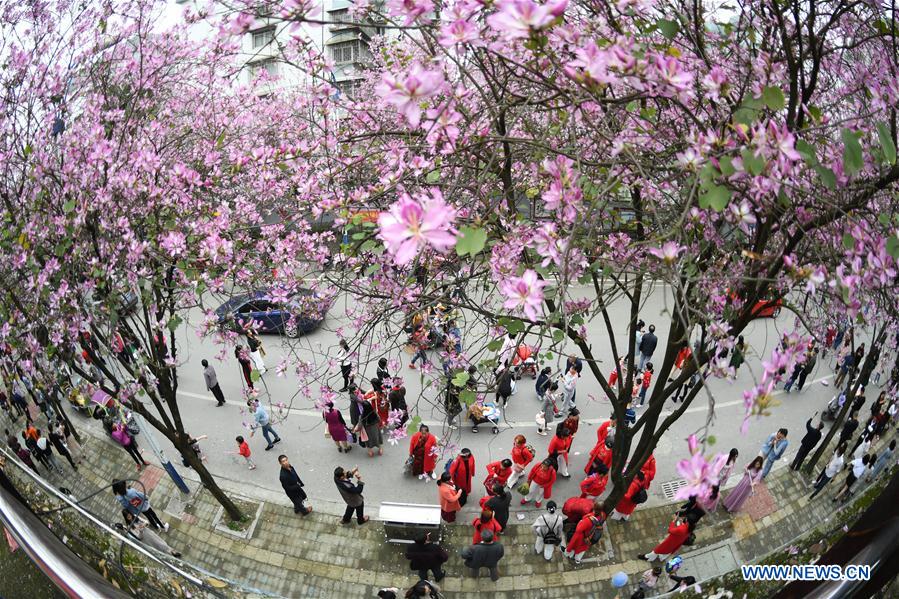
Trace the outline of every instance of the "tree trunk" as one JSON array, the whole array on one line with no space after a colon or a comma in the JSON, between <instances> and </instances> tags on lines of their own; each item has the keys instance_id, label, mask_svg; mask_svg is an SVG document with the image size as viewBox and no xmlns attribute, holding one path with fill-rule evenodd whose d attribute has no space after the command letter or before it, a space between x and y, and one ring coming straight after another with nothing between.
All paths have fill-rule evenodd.
<instances>
[{"instance_id":1,"label":"tree trunk","mask_svg":"<svg viewBox=\"0 0 899 599\"><path fill-rule=\"evenodd\" d=\"M236 521L240 521L244 518L244 514L225 492L218 486L214 478L205 467L205 465L196 453L191 447L176 443L175 446L187 462L199 476L204 487L208 489L213 496L225 510L230 519Z\"/></svg>"}]
</instances>

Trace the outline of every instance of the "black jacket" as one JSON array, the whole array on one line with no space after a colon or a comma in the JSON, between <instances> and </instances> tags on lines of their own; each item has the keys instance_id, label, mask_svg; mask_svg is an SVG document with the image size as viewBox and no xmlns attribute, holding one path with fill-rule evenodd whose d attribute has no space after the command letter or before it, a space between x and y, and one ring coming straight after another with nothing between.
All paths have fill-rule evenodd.
<instances>
[{"instance_id":1,"label":"black jacket","mask_svg":"<svg viewBox=\"0 0 899 599\"><path fill-rule=\"evenodd\" d=\"M857 419L851 419L845 423L841 432L840 441L843 441L851 437L852 435L858 427L859 423Z\"/></svg>"},{"instance_id":2,"label":"black jacket","mask_svg":"<svg viewBox=\"0 0 899 599\"><path fill-rule=\"evenodd\" d=\"M640 347L639 348L641 353L648 356L652 355L657 346L658 340L656 336L653 333L647 332L641 339Z\"/></svg>"},{"instance_id":3,"label":"black jacket","mask_svg":"<svg viewBox=\"0 0 899 599\"><path fill-rule=\"evenodd\" d=\"M816 428L812 427L812 418L809 418L806 424L806 428L807 432L800 442L801 446L810 448L816 446L822 435L822 431Z\"/></svg>"},{"instance_id":4,"label":"black jacket","mask_svg":"<svg viewBox=\"0 0 899 599\"><path fill-rule=\"evenodd\" d=\"M281 468L279 477L282 486L288 496L299 496L305 499L306 495L303 489L304 485L293 466L288 469Z\"/></svg>"},{"instance_id":5,"label":"black jacket","mask_svg":"<svg viewBox=\"0 0 899 599\"><path fill-rule=\"evenodd\" d=\"M500 397L510 397L512 393L512 378L513 374L511 369L505 369L499 376L497 380L497 395Z\"/></svg>"},{"instance_id":6,"label":"black jacket","mask_svg":"<svg viewBox=\"0 0 899 599\"><path fill-rule=\"evenodd\" d=\"M406 558L410 560L410 569L415 571L428 569L439 570L440 566L448 560L448 553L437 544L428 542L428 543L415 542L407 548L406 554Z\"/></svg>"},{"instance_id":7,"label":"black jacket","mask_svg":"<svg viewBox=\"0 0 899 599\"><path fill-rule=\"evenodd\" d=\"M508 490L503 497L497 496L492 496L485 504L485 506L493 511L494 517L503 529L505 531L509 517L509 511L512 495Z\"/></svg>"},{"instance_id":8,"label":"black jacket","mask_svg":"<svg viewBox=\"0 0 899 599\"><path fill-rule=\"evenodd\" d=\"M504 550L503 545L495 542L488 544L482 543L463 548L460 554L464 561L465 566L476 569L483 567L492 568L496 566L504 554Z\"/></svg>"}]
</instances>

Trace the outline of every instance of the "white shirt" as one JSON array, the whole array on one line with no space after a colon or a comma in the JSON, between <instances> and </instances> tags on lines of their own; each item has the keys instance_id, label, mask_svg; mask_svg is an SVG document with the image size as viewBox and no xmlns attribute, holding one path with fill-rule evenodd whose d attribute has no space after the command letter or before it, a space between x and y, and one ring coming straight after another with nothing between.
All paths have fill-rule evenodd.
<instances>
[{"instance_id":1,"label":"white shirt","mask_svg":"<svg viewBox=\"0 0 899 599\"><path fill-rule=\"evenodd\" d=\"M825 470L825 475L829 478L833 478L842 468L844 463L844 459L842 455L835 455L828 464Z\"/></svg>"},{"instance_id":2,"label":"white shirt","mask_svg":"<svg viewBox=\"0 0 899 599\"><path fill-rule=\"evenodd\" d=\"M870 446L870 440L866 440L861 443L857 448L853 455L857 459L861 459L867 452Z\"/></svg>"},{"instance_id":3,"label":"white shirt","mask_svg":"<svg viewBox=\"0 0 899 599\"><path fill-rule=\"evenodd\" d=\"M852 461L850 464L852 467L852 471L855 477L857 478L861 477L865 470L865 465L862 459L859 458Z\"/></svg>"}]
</instances>

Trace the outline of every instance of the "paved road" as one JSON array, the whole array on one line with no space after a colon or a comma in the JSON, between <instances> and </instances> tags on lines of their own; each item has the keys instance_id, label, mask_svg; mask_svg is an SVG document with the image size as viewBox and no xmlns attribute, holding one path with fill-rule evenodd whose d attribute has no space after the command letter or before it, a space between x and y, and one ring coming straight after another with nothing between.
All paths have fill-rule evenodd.
<instances>
[{"instance_id":1,"label":"paved road","mask_svg":"<svg viewBox=\"0 0 899 599\"><path fill-rule=\"evenodd\" d=\"M368 502L395 501L435 503L436 485L402 477L401 469L408 452L408 439L397 446L387 446L383 457L368 458L364 449L357 447L348 455L338 453L332 441L324 437L325 427L313 404L318 390L316 385L309 400L298 393L297 378L290 373L278 377L274 367L286 352L277 336L264 337L269 370L263 379L272 402L285 402L291 406L275 425L284 441L269 453L260 434L249 440L259 468L249 472L233 453L235 435L248 436L244 424L251 421L242 399L242 383L239 369L230 350L221 362L215 358L221 348L195 334L202 314L190 314L185 326L179 330L179 352L185 362L179 371L179 403L190 434L210 437L201 443L213 473L254 486L279 491L276 457L280 452L288 455L301 475L312 498L339 500L331 478L334 467L359 465L366 477ZM782 426L790 429L790 456L798 445L807 418L831 399L829 359L821 360L802 394L781 395L782 403L771 418L754 419L747 436L739 433L743 412L741 393L760 372L760 356L767 356L783 332L792 328L792 318L784 312L777 318L752 321L744 335L752 349L736 381L709 380L709 388L716 398L716 415L710 431L719 439L714 449L725 452L735 446L741 453L740 463L748 462L770 432ZM508 456L514 435L521 433L543 455L550 439L536 435L534 416L538 409L532 381L523 378L506 414L507 421L496 436L485 426L475 435L466 426L460 431L444 431L439 412L431 408L432 390L422 394L419 374L406 368L410 357L397 349L391 357L403 361L400 375L406 378L410 408L414 411L416 398L422 397L416 409L438 438L444 435L454 447L471 447L478 465L478 479L483 480L485 463ZM594 430L611 413L607 400L602 400L599 386L586 370L577 391L583 426L573 446L572 480L562 480L554 489L554 497L561 500L576 493L586 456L595 441ZM657 448L658 473L649 502L664 502L661 483L678 480L674 464L686 455L686 437L704 425L708 414L708 397L703 393L664 437ZM299 341L299 356L322 363L324 355L333 355L338 331L350 323L340 316L349 302L340 301L335 305L321 329ZM212 360L228 403L219 409L204 386L200 359ZM649 296L640 316L647 322L665 323L666 294L662 288ZM607 371L612 362L604 327L598 321L588 326L588 337ZM628 320L624 305L612 305L612 322L624 323ZM342 393L337 402L347 418L348 399ZM373 375L378 349L374 350L366 377ZM340 379L335 369L330 382L339 388ZM169 455L176 455L171 447L160 437ZM617 342L624 343L627 335L622 331ZM97 426L98 422L84 420L85 426ZM664 347L665 339L660 336L659 347Z\"/></svg>"}]
</instances>

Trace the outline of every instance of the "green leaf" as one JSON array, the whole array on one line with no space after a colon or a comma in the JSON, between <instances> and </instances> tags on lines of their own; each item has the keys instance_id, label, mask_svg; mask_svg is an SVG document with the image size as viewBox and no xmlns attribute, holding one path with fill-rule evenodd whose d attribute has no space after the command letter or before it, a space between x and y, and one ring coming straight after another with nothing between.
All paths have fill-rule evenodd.
<instances>
[{"instance_id":1,"label":"green leaf","mask_svg":"<svg viewBox=\"0 0 899 599\"><path fill-rule=\"evenodd\" d=\"M762 99L758 99L751 97L749 97L742 101L740 107L734 114L734 120L738 123L749 125L759 117L761 109L765 104Z\"/></svg>"},{"instance_id":2,"label":"green leaf","mask_svg":"<svg viewBox=\"0 0 899 599\"><path fill-rule=\"evenodd\" d=\"M831 190L835 189L836 185L836 179L835 175L832 170L826 167L820 166L815 166L815 170L821 179L823 183L827 189Z\"/></svg>"},{"instance_id":3,"label":"green leaf","mask_svg":"<svg viewBox=\"0 0 899 599\"><path fill-rule=\"evenodd\" d=\"M62 208L64 213L67 214L71 213L75 208L76 204L74 200L69 200L64 203Z\"/></svg>"},{"instance_id":4,"label":"green leaf","mask_svg":"<svg viewBox=\"0 0 899 599\"><path fill-rule=\"evenodd\" d=\"M456 255L463 256L467 254L473 256L482 251L486 243L487 235L486 231L482 229L464 226L459 229L459 235L456 241Z\"/></svg>"},{"instance_id":5,"label":"green leaf","mask_svg":"<svg viewBox=\"0 0 899 599\"><path fill-rule=\"evenodd\" d=\"M454 376L451 382L455 386L460 388L465 386L469 380L470 376L467 371L460 371Z\"/></svg>"},{"instance_id":6,"label":"green leaf","mask_svg":"<svg viewBox=\"0 0 899 599\"><path fill-rule=\"evenodd\" d=\"M519 320L510 319L504 324L501 323L508 333L515 335L519 334L523 331L525 327L523 322Z\"/></svg>"},{"instance_id":7,"label":"green leaf","mask_svg":"<svg viewBox=\"0 0 899 599\"><path fill-rule=\"evenodd\" d=\"M407 433L411 435L417 433L420 426L421 422L421 416L414 416L409 422L407 426Z\"/></svg>"},{"instance_id":8,"label":"green leaf","mask_svg":"<svg viewBox=\"0 0 899 599\"><path fill-rule=\"evenodd\" d=\"M731 198L731 190L723 186L715 185L699 196L699 204L701 208L706 209L710 207L716 211L719 212L725 209Z\"/></svg>"},{"instance_id":9,"label":"green leaf","mask_svg":"<svg viewBox=\"0 0 899 599\"><path fill-rule=\"evenodd\" d=\"M502 339L494 339L487 344L487 349L492 352L498 351L502 347L503 341Z\"/></svg>"},{"instance_id":10,"label":"green leaf","mask_svg":"<svg viewBox=\"0 0 899 599\"><path fill-rule=\"evenodd\" d=\"M891 236L887 241L886 250L889 255L895 259L899 260L899 239L895 236Z\"/></svg>"},{"instance_id":11,"label":"green leaf","mask_svg":"<svg viewBox=\"0 0 899 599\"><path fill-rule=\"evenodd\" d=\"M259 371L254 369L251 373L251 377L250 377L252 382L257 382L260 380L261 376L259 372Z\"/></svg>"},{"instance_id":12,"label":"green leaf","mask_svg":"<svg viewBox=\"0 0 899 599\"><path fill-rule=\"evenodd\" d=\"M842 243L845 248L849 250L853 250L855 248L856 242L855 238L849 233L845 233L842 237Z\"/></svg>"},{"instance_id":13,"label":"green leaf","mask_svg":"<svg viewBox=\"0 0 899 599\"><path fill-rule=\"evenodd\" d=\"M564 340L565 336L565 335L564 331L557 329L553 331L553 338L554 342L559 343Z\"/></svg>"},{"instance_id":14,"label":"green leaf","mask_svg":"<svg viewBox=\"0 0 899 599\"><path fill-rule=\"evenodd\" d=\"M763 158L755 156L751 149L746 148L740 153L743 160L744 169L752 175L755 176L759 175L765 170L766 162Z\"/></svg>"},{"instance_id":15,"label":"green leaf","mask_svg":"<svg viewBox=\"0 0 899 599\"><path fill-rule=\"evenodd\" d=\"M706 442L710 445L714 445L717 441L715 436L714 435L710 435L706 438Z\"/></svg>"},{"instance_id":16,"label":"green leaf","mask_svg":"<svg viewBox=\"0 0 899 599\"><path fill-rule=\"evenodd\" d=\"M841 137L844 144L843 160L846 171L851 175L860 171L864 165L862 153L862 148L856 133L845 128L841 130Z\"/></svg>"},{"instance_id":17,"label":"green leaf","mask_svg":"<svg viewBox=\"0 0 899 599\"><path fill-rule=\"evenodd\" d=\"M719 160L719 168L723 176L728 177L732 176L736 171L734 167L732 159L728 156L722 156Z\"/></svg>"},{"instance_id":18,"label":"green leaf","mask_svg":"<svg viewBox=\"0 0 899 599\"><path fill-rule=\"evenodd\" d=\"M658 29L662 32L663 36L670 40L675 37L679 30L679 23L675 21L666 19L660 19L657 24Z\"/></svg>"},{"instance_id":19,"label":"green leaf","mask_svg":"<svg viewBox=\"0 0 899 599\"><path fill-rule=\"evenodd\" d=\"M815 150L813 146L804 140L796 140L795 149L809 166L815 166L818 162Z\"/></svg>"},{"instance_id":20,"label":"green leaf","mask_svg":"<svg viewBox=\"0 0 899 599\"><path fill-rule=\"evenodd\" d=\"M890 225L891 221L889 214L881 212L878 217L878 221L881 225L886 227Z\"/></svg>"},{"instance_id":21,"label":"green leaf","mask_svg":"<svg viewBox=\"0 0 899 599\"><path fill-rule=\"evenodd\" d=\"M897 153L895 144L893 141L890 130L887 124L883 123L877 123L877 129L880 142L886 159L889 164L896 164Z\"/></svg>"},{"instance_id":22,"label":"green leaf","mask_svg":"<svg viewBox=\"0 0 899 599\"><path fill-rule=\"evenodd\" d=\"M471 405L477 401L477 395L475 391L467 389L460 392L459 397L461 403L467 406Z\"/></svg>"},{"instance_id":23,"label":"green leaf","mask_svg":"<svg viewBox=\"0 0 899 599\"><path fill-rule=\"evenodd\" d=\"M809 114L814 122L819 123L822 121L822 117L823 115L822 111L819 107L814 105L811 105L807 107Z\"/></svg>"},{"instance_id":24,"label":"green leaf","mask_svg":"<svg viewBox=\"0 0 899 599\"><path fill-rule=\"evenodd\" d=\"M435 169L429 172L426 176L426 182L430 184L436 184L439 180L441 175L440 170Z\"/></svg>"},{"instance_id":25,"label":"green leaf","mask_svg":"<svg viewBox=\"0 0 899 599\"><path fill-rule=\"evenodd\" d=\"M182 324L183 320L179 315L175 315L167 322L166 326L172 333Z\"/></svg>"},{"instance_id":26,"label":"green leaf","mask_svg":"<svg viewBox=\"0 0 899 599\"><path fill-rule=\"evenodd\" d=\"M773 111L778 111L783 109L785 105L785 98L782 90L778 87L768 86L763 89L762 98L766 106Z\"/></svg>"}]
</instances>

